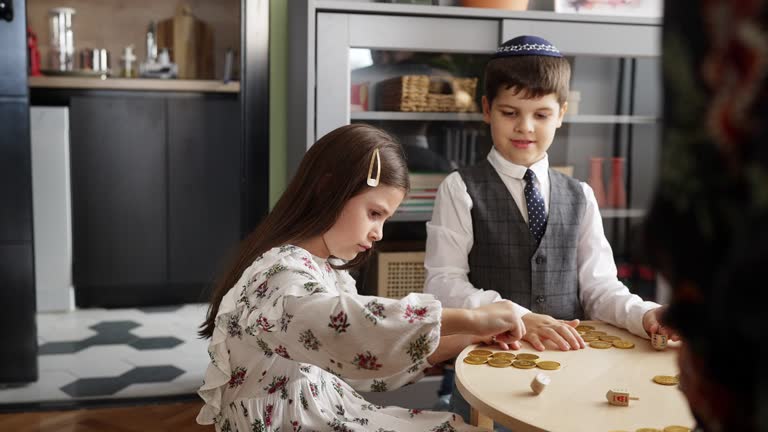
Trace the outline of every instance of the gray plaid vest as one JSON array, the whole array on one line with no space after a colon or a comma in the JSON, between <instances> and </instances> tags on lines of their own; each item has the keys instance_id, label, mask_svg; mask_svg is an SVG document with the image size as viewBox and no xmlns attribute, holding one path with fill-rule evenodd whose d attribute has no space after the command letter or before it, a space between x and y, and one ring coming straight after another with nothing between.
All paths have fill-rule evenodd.
<instances>
[{"instance_id":1,"label":"gray plaid vest","mask_svg":"<svg viewBox=\"0 0 768 432\"><path fill-rule=\"evenodd\" d=\"M499 292L501 296L525 307L536 313L548 314L558 319L584 319L584 313L580 302L577 266L577 247L579 226L583 218L586 202L581 185L577 180L550 169L550 195L547 227L538 248L523 217L497 172L488 161L484 160L478 164L459 170L473 204L471 212L474 239L474 243L469 255L469 280L474 286Z\"/></svg>"}]
</instances>

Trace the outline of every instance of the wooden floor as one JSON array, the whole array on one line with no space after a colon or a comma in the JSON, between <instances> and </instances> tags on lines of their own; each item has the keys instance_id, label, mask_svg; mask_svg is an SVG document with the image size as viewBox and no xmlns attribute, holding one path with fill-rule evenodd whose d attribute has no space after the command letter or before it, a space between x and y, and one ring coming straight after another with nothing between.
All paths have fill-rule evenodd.
<instances>
[{"instance_id":1,"label":"wooden floor","mask_svg":"<svg viewBox=\"0 0 768 432\"><path fill-rule=\"evenodd\" d=\"M49 411L8 414L0 414L0 431L31 432L137 432L141 431L152 432L214 432L213 426L204 427L196 424L195 419L203 402L188 402L138 406L119 408L112 408L60 411Z\"/></svg>"}]
</instances>

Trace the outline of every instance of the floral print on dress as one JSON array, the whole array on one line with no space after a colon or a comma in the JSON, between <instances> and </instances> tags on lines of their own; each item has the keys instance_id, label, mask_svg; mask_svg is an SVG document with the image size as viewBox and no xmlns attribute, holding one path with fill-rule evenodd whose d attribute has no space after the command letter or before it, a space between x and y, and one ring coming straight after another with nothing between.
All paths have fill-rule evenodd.
<instances>
[{"instance_id":1,"label":"floral print on dress","mask_svg":"<svg viewBox=\"0 0 768 432\"><path fill-rule=\"evenodd\" d=\"M342 386L339 380L335 378L333 378L332 381L332 386L335 391L339 394L339 396L343 397L343 393Z\"/></svg>"},{"instance_id":2,"label":"floral print on dress","mask_svg":"<svg viewBox=\"0 0 768 432\"><path fill-rule=\"evenodd\" d=\"M415 416L420 414L424 411L420 409L409 409L408 411L411 418L415 417Z\"/></svg>"},{"instance_id":3,"label":"floral print on dress","mask_svg":"<svg viewBox=\"0 0 768 432\"><path fill-rule=\"evenodd\" d=\"M300 259L303 261L305 267L309 268L311 270L315 271L316 269L314 263L314 261L308 257L305 256Z\"/></svg>"},{"instance_id":4,"label":"floral print on dress","mask_svg":"<svg viewBox=\"0 0 768 432\"><path fill-rule=\"evenodd\" d=\"M317 398L319 394L317 385L314 383L309 383L310 390L313 397Z\"/></svg>"},{"instance_id":5,"label":"floral print on dress","mask_svg":"<svg viewBox=\"0 0 768 432\"><path fill-rule=\"evenodd\" d=\"M309 406L308 407L308 402L305 396L303 391L302 390L299 394L300 400L301 405L304 410L307 410Z\"/></svg>"},{"instance_id":6,"label":"floral print on dress","mask_svg":"<svg viewBox=\"0 0 768 432\"><path fill-rule=\"evenodd\" d=\"M422 334L415 340L410 343L407 352L414 363L417 363L424 359L429 353L431 347L428 341L428 338L426 334Z\"/></svg>"},{"instance_id":7,"label":"floral print on dress","mask_svg":"<svg viewBox=\"0 0 768 432\"><path fill-rule=\"evenodd\" d=\"M245 381L247 373L247 369L243 367L237 367L232 371L230 379L228 384L229 388L234 388L242 385Z\"/></svg>"},{"instance_id":8,"label":"floral print on dress","mask_svg":"<svg viewBox=\"0 0 768 432\"><path fill-rule=\"evenodd\" d=\"M345 425L338 419L334 419L333 421L327 423L327 425L331 427L330 431L331 430L334 432L353 432L353 430L349 428Z\"/></svg>"},{"instance_id":9,"label":"floral print on dress","mask_svg":"<svg viewBox=\"0 0 768 432\"><path fill-rule=\"evenodd\" d=\"M272 357L274 353L272 349L270 347L264 340L259 338L258 340L257 338L257 344L259 347L263 352L266 357Z\"/></svg>"},{"instance_id":10,"label":"floral print on dress","mask_svg":"<svg viewBox=\"0 0 768 432\"><path fill-rule=\"evenodd\" d=\"M271 332L274 327L274 324L270 323L266 317L265 317L261 314L259 314L259 315L256 322L257 329L258 328L266 332Z\"/></svg>"},{"instance_id":11,"label":"floral print on dress","mask_svg":"<svg viewBox=\"0 0 768 432\"><path fill-rule=\"evenodd\" d=\"M238 316L233 315L227 316L227 334L231 337L235 337L242 338L243 329L239 322Z\"/></svg>"},{"instance_id":12,"label":"floral print on dress","mask_svg":"<svg viewBox=\"0 0 768 432\"><path fill-rule=\"evenodd\" d=\"M257 298L265 298L266 294L269 290L268 281L265 280L265 281L260 284L256 289L254 292Z\"/></svg>"},{"instance_id":13,"label":"floral print on dress","mask_svg":"<svg viewBox=\"0 0 768 432\"><path fill-rule=\"evenodd\" d=\"M408 305L404 314L403 317L406 320L411 324L417 321L423 321L427 317L428 313L428 307L413 307L412 305Z\"/></svg>"},{"instance_id":14,"label":"floral print on dress","mask_svg":"<svg viewBox=\"0 0 768 432\"><path fill-rule=\"evenodd\" d=\"M430 432L454 432L457 430L447 421L430 430L432 431Z\"/></svg>"},{"instance_id":15,"label":"floral print on dress","mask_svg":"<svg viewBox=\"0 0 768 432\"><path fill-rule=\"evenodd\" d=\"M263 277L266 279L269 279L279 273L288 269L287 268L286 266L282 264L276 264L272 266L264 273Z\"/></svg>"},{"instance_id":16,"label":"floral print on dress","mask_svg":"<svg viewBox=\"0 0 768 432\"><path fill-rule=\"evenodd\" d=\"M287 399L288 397L286 386L288 380L287 376L281 375L277 376L274 376L271 383L263 389L270 394L280 391L280 395L281 399Z\"/></svg>"},{"instance_id":17,"label":"floral print on dress","mask_svg":"<svg viewBox=\"0 0 768 432\"><path fill-rule=\"evenodd\" d=\"M293 318L293 315L289 314L284 311L281 317L278 322L279 323L281 332L287 332L288 328L288 326Z\"/></svg>"},{"instance_id":18,"label":"floral print on dress","mask_svg":"<svg viewBox=\"0 0 768 432\"><path fill-rule=\"evenodd\" d=\"M311 329L308 329L300 334L299 341L304 347L305 349L314 351L318 351L321 344L319 340L315 337Z\"/></svg>"},{"instance_id":19,"label":"floral print on dress","mask_svg":"<svg viewBox=\"0 0 768 432\"><path fill-rule=\"evenodd\" d=\"M374 299L368 302L365 306L365 317L371 321L375 324L377 324L379 320L383 320L387 317L384 315L385 307L379 301Z\"/></svg>"},{"instance_id":20,"label":"floral print on dress","mask_svg":"<svg viewBox=\"0 0 768 432\"><path fill-rule=\"evenodd\" d=\"M359 369L375 370L379 370L383 365L377 362L378 358L369 351L364 352L366 353L359 353L354 357L353 362L357 367Z\"/></svg>"},{"instance_id":21,"label":"floral print on dress","mask_svg":"<svg viewBox=\"0 0 768 432\"><path fill-rule=\"evenodd\" d=\"M330 316L330 323L327 325L331 328L338 334L345 332L350 325L348 322L347 314L343 311L340 311L338 314Z\"/></svg>"},{"instance_id":22,"label":"floral print on dress","mask_svg":"<svg viewBox=\"0 0 768 432\"><path fill-rule=\"evenodd\" d=\"M287 351L287 348L281 345L280 345L276 348L275 348L274 352L282 357L287 359L291 359L291 358Z\"/></svg>"},{"instance_id":23,"label":"floral print on dress","mask_svg":"<svg viewBox=\"0 0 768 432\"><path fill-rule=\"evenodd\" d=\"M387 386L386 382L382 380L374 379L372 385L371 383L370 391L373 392L386 392L387 390Z\"/></svg>"}]
</instances>

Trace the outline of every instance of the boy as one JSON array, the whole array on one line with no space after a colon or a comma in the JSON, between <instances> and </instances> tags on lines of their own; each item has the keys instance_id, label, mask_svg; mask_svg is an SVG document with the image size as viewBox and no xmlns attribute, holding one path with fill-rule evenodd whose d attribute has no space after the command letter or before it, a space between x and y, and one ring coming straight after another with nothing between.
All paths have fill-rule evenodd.
<instances>
[{"instance_id":1,"label":"boy","mask_svg":"<svg viewBox=\"0 0 768 432\"><path fill-rule=\"evenodd\" d=\"M658 323L663 309L632 294L618 279L612 251L603 231L601 217L593 191L587 184L549 169L547 152L566 111L570 72L570 64L551 43L539 37L521 36L504 43L491 58L485 68L485 94L482 99L484 121L489 124L494 147L484 161L450 174L439 187L432 218L427 227L425 291L438 297L445 307L476 307L506 298L518 304L526 329L525 340L538 350L557 348L563 350L580 349L586 346L574 327L585 317L610 323L643 337L656 332L678 338Z\"/></svg>"}]
</instances>

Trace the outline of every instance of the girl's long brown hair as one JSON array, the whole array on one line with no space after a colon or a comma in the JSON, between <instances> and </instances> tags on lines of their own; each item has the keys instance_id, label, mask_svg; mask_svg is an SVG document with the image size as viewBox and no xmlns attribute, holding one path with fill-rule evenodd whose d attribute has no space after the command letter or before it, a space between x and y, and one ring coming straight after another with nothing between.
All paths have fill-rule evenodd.
<instances>
[{"instance_id":1,"label":"girl's long brown hair","mask_svg":"<svg viewBox=\"0 0 768 432\"><path fill-rule=\"evenodd\" d=\"M199 335L204 338L211 338L215 325L215 319L222 299L256 258L275 247L304 240L324 233L332 227L348 200L371 187L366 184L369 166L375 149L379 150L381 162L380 184L399 188L407 192L409 188L408 171L402 148L389 134L372 126L361 124L355 124L338 128L324 136L310 148L303 158L297 172L273 209L259 225L243 241L235 258L227 270L217 282L211 296L210 304L205 322L200 327ZM350 268L360 264L371 255L371 248L339 268Z\"/></svg>"}]
</instances>

